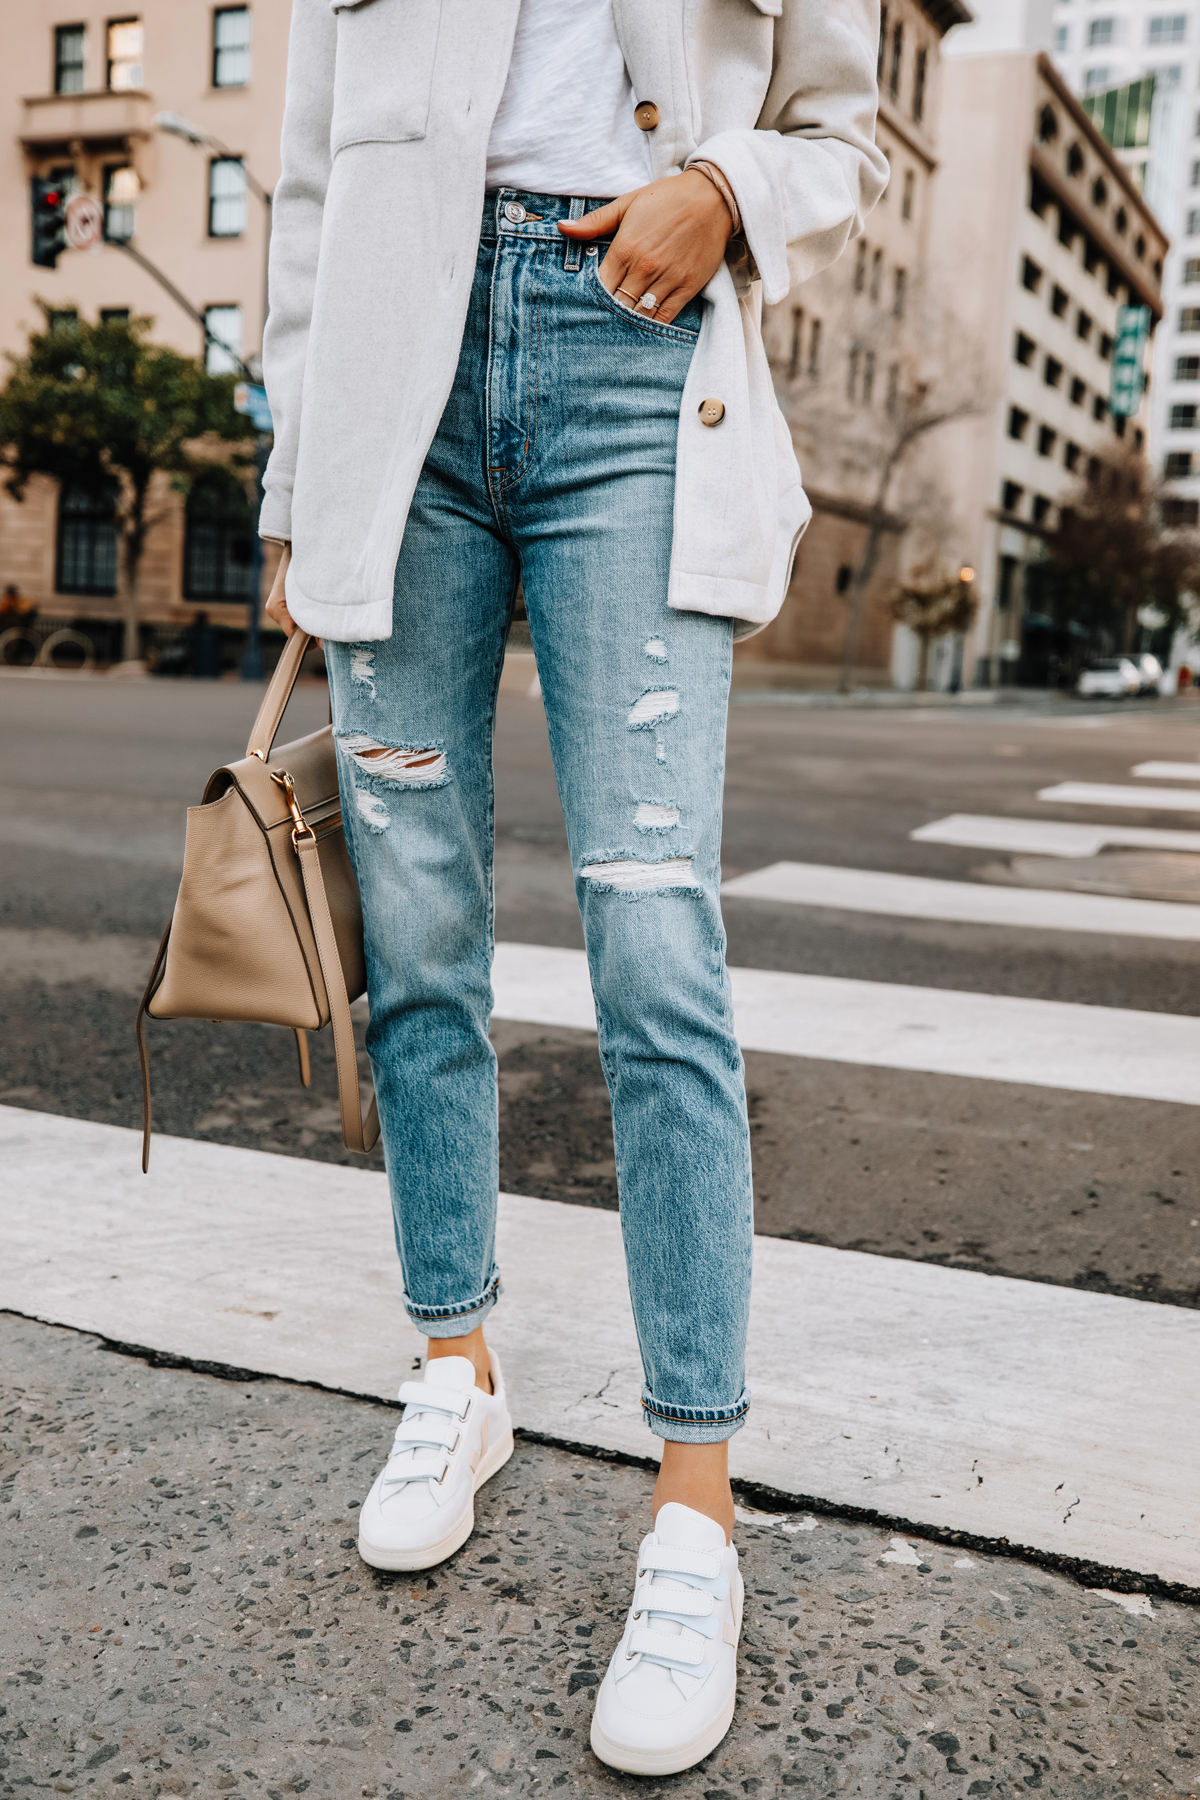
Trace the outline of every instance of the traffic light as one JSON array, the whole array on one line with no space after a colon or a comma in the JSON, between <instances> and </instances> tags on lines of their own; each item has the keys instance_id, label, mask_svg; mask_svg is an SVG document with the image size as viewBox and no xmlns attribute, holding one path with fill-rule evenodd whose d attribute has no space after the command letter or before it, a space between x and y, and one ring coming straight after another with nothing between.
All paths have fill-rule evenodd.
<instances>
[{"instance_id":1,"label":"traffic light","mask_svg":"<svg viewBox=\"0 0 1200 1800\"><path fill-rule=\"evenodd\" d=\"M59 254L66 248L64 217L67 195L64 185L52 178L32 176L31 183L32 239L31 260L37 266L55 268Z\"/></svg>"}]
</instances>

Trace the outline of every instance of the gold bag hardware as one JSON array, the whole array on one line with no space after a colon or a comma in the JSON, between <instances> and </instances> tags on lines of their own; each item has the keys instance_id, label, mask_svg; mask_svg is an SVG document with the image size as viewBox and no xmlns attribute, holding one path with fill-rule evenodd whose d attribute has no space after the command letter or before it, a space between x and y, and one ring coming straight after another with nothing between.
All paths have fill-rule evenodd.
<instances>
[{"instance_id":1,"label":"gold bag hardware","mask_svg":"<svg viewBox=\"0 0 1200 1800\"><path fill-rule=\"evenodd\" d=\"M271 748L311 637L297 629L287 642L250 734L246 757L217 770L209 779L200 805L188 809L183 873L171 923L164 934L136 1020L144 1102L143 1173L148 1169L151 1122L151 1094L144 1016L267 1023L288 1027L296 1033L301 1079L308 1086L309 1062L305 1033L332 1023L344 1145L361 1154L371 1149L380 1134L375 1098L363 1116L350 1003L366 990L361 904L343 833L332 726L277 749Z\"/></svg>"}]
</instances>

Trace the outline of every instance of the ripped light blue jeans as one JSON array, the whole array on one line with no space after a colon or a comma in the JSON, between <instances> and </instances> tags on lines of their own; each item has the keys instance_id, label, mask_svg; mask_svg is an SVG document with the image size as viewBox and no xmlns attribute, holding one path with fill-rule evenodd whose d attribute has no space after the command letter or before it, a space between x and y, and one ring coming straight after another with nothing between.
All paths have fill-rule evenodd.
<instances>
[{"instance_id":1,"label":"ripped light blue jeans","mask_svg":"<svg viewBox=\"0 0 1200 1800\"><path fill-rule=\"evenodd\" d=\"M645 1378L642 1399L649 1428L665 1439L715 1443L738 1430L749 1402L743 1374L752 1258L752 1199L743 1066L734 1033L719 892L720 825L732 633L730 621L667 608L678 415L701 313L695 301L669 327L631 316L599 283L600 252L566 244L554 222L585 202L505 191L489 193L457 378L415 493L396 569L393 633L386 642L327 645L346 832L363 899L370 1006L369 1040L409 1315L425 1336L462 1336L484 1321L502 1289L494 1255L498 1181L497 1062L490 1042L493 818L492 734L501 664L519 582L523 586L575 876L612 1108L622 1229ZM587 1268L563 1269L563 1289L589 1281Z\"/></svg>"}]
</instances>

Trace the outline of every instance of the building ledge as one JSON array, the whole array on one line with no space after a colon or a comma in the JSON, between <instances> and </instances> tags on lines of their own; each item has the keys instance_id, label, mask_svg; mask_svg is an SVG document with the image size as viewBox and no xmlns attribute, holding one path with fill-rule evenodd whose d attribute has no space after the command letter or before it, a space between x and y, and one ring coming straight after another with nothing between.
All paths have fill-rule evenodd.
<instances>
[{"instance_id":1,"label":"building ledge","mask_svg":"<svg viewBox=\"0 0 1200 1800\"><path fill-rule=\"evenodd\" d=\"M20 140L26 150L39 156L78 143L88 146L103 144L128 144L137 140L149 140L153 129L154 103L150 94L141 90L101 91L28 97L23 102L24 112Z\"/></svg>"},{"instance_id":2,"label":"building ledge","mask_svg":"<svg viewBox=\"0 0 1200 1800\"><path fill-rule=\"evenodd\" d=\"M925 164L927 171L932 173L937 163L932 144L923 131L910 120L904 118L886 93L880 91L878 107L878 121L882 124Z\"/></svg>"}]
</instances>

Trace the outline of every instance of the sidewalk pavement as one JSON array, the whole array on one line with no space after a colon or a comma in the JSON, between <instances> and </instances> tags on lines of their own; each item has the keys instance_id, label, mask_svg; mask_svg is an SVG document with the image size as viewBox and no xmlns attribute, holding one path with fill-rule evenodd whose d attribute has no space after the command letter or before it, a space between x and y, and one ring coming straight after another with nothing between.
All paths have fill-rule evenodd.
<instances>
[{"instance_id":1,"label":"sidewalk pavement","mask_svg":"<svg viewBox=\"0 0 1200 1800\"><path fill-rule=\"evenodd\" d=\"M268 1379L223 1380L114 1353L91 1336L0 1315L0 1545L6 1566L0 1609L6 1684L0 1706L0 1800L35 1792L191 1795L441 1800L453 1795L632 1795L648 1800L753 1800L845 1794L880 1800L973 1800L1035 1792L1041 1800L1197 1794L1199 1621L1194 1609L1145 1597L1089 1593L1059 1574L824 1517L742 1518L736 1534L748 1586L738 1708L730 1735L702 1766L665 1782L633 1781L604 1769L587 1749L592 1701L628 1604L636 1547L648 1524L649 1472L526 1442L478 1498L476 1533L451 1561L426 1575L379 1575L355 1555L355 1516L397 1418L386 1407Z\"/></svg>"},{"instance_id":2,"label":"sidewalk pavement","mask_svg":"<svg viewBox=\"0 0 1200 1800\"><path fill-rule=\"evenodd\" d=\"M748 1366L754 1405L730 1449L735 1477L807 1504L818 1502L977 1542L1014 1545L1087 1572L1090 1584L1195 1594L1200 1582L1194 1499L1200 1488L1200 1442L1189 1428L1200 1403L1200 1314L1190 1310L772 1238L758 1238ZM389 1398L424 1346L404 1316L384 1175L194 1140L155 1138L149 1178L140 1174L140 1135L127 1129L1 1107L0 1151L7 1173L0 1306L199 1364L278 1375L355 1395ZM655 1448L640 1418L641 1374L615 1213L502 1195L498 1253L506 1290L488 1332L504 1360L517 1426L558 1443L645 1459Z\"/></svg>"}]
</instances>

